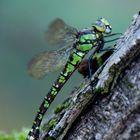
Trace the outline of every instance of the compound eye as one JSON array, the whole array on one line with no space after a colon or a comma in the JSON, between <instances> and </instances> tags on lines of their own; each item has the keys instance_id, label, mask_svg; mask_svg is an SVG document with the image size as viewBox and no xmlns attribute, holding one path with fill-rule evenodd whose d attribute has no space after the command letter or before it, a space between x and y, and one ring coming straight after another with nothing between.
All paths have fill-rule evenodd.
<instances>
[{"instance_id":1,"label":"compound eye","mask_svg":"<svg viewBox=\"0 0 140 140\"><path fill-rule=\"evenodd\" d=\"M97 20L96 22L96 26L97 25L102 28L104 27L104 25L101 21Z\"/></svg>"},{"instance_id":2,"label":"compound eye","mask_svg":"<svg viewBox=\"0 0 140 140\"><path fill-rule=\"evenodd\" d=\"M106 33L108 33L106 34L111 33L112 28L110 27L112 26L107 25L106 28L105 34Z\"/></svg>"}]
</instances>

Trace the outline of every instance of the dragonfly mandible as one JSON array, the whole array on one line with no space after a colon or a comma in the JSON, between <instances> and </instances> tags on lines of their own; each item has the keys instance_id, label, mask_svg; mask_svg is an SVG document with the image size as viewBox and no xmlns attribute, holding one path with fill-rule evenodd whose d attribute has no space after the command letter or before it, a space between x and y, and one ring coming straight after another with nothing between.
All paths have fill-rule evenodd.
<instances>
[{"instance_id":1,"label":"dragonfly mandible","mask_svg":"<svg viewBox=\"0 0 140 140\"><path fill-rule=\"evenodd\" d=\"M48 30L46 33L46 37L48 42L52 45L58 45L59 49L54 51L44 52L41 53L35 56L30 62L28 66L28 71L31 76L37 79L41 79L45 77L48 73L49 72L55 71L63 67L64 67L57 79L52 86L50 90L45 97L34 120L32 128L28 135L27 140L37 140L39 137L39 133L40 125L42 121L44 115L58 93L77 68L78 68L86 54L90 51L93 50L92 55L93 57L95 53L98 53L103 49L105 41L104 38L106 36L116 35L115 34L111 34L112 29L110 25L107 20L103 18L99 18L90 28L84 29L80 31L68 25L61 19L57 19L52 22L49 26Z\"/></svg>"}]
</instances>

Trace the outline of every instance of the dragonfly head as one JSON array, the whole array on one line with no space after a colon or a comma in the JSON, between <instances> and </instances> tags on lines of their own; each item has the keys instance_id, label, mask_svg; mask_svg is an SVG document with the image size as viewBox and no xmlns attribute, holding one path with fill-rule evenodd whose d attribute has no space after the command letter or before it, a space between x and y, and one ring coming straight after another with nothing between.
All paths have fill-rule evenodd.
<instances>
[{"instance_id":1,"label":"dragonfly head","mask_svg":"<svg viewBox=\"0 0 140 140\"><path fill-rule=\"evenodd\" d=\"M112 30L112 28L108 21L107 20L103 18L99 18L95 23L96 24L91 25L95 28L97 28L95 29L101 32L106 34L110 34Z\"/></svg>"}]
</instances>

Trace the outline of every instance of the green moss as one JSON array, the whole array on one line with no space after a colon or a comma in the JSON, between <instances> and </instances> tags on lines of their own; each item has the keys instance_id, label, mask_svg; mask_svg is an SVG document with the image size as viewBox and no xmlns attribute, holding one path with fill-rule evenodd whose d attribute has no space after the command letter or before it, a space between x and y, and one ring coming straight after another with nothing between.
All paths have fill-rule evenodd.
<instances>
[{"instance_id":1,"label":"green moss","mask_svg":"<svg viewBox=\"0 0 140 140\"><path fill-rule=\"evenodd\" d=\"M48 125L44 125L40 128L44 131L47 132L55 127L58 121L56 118L53 118L49 120L47 124Z\"/></svg>"},{"instance_id":2,"label":"green moss","mask_svg":"<svg viewBox=\"0 0 140 140\"><path fill-rule=\"evenodd\" d=\"M54 138L49 136L47 139L48 140L57 140Z\"/></svg>"},{"instance_id":3,"label":"green moss","mask_svg":"<svg viewBox=\"0 0 140 140\"><path fill-rule=\"evenodd\" d=\"M100 87L95 90L95 91L97 94L101 94L103 90L104 89Z\"/></svg>"},{"instance_id":4,"label":"green moss","mask_svg":"<svg viewBox=\"0 0 140 140\"><path fill-rule=\"evenodd\" d=\"M114 87L114 86L116 83L118 77L120 73L119 67L115 64L113 65L112 66L109 70L109 75L108 80L105 82L104 91L101 93L104 94L108 93L111 88Z\"/></svg>"},{"instance_id":5,"label":"green moss","mask_svg":"<svg viewBox=\"0 0 140 140\"><path fill-rule=\"evenodd\" d=\"M54 110L54 113L57 114L61 112L63 112L61 111L69 107L70 103L69 102L66 102L62 103L62 104L57 106Z\"/></svg>"},{"instance_id":6,"label":"green moss","mask_svg":"<svg viewBox=\"0 0 140 140\"><path fill-rule=\"evenodd\" d=\"M125 78L124 78L123 82L126 86L129 90L130 89L134 87L134 85L129 81L127 77Z\"/></svg>"},{"instance_id":7,"label":"green moss","mask_svg":"<svg viewBox=\"0 0 140 140\"><path fill-rule=\"evenodd\" d=\"M47 132L53 129L56 125L58 123L59 117L58 116L60 115L56 115L56 117L51 118L48 122L48 123L41 126L41 130ZM63 112L61 111L69 107L70 103L69 102L69 98L65 100L62 104L58 106L54 109L54 113L57 114L61 112ZM51 136L50 139L51 140Z\"/></svg>"},{"instance_id":8,"label":"green moss","mask_svg":"<svg viewBox=\"0 0 140 140\"><path fill-rule=\"evenodd\" d=\"M0 132L0 140L25 140L29 131L29 129L24 129L20 132L14 131L10 134L8 134L4 132Z\"/></svg>"},{"instance_id":9,"label":"green moss","mask_svg":"<svg viewBox=\"0 0 140 140\"><path fill-rule=\"evenodd\" d=\"M55 127L57 123L57 119L51 119L48 123L49 128L51 129Z\"/></svg>"}]
</instances>

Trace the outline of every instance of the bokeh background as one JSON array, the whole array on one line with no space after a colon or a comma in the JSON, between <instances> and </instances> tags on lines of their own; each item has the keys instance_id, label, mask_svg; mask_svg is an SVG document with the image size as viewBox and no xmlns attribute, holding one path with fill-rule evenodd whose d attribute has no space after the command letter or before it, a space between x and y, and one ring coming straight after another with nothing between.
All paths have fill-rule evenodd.
<instances>
[{"instance_id":1,"label":"bokeh background","mask_svg":"<svg viewBox=\"0 0 140 140\"><path fill-rule=\"evenodd\" d=\"M79 29L90 26L98 17L104 17L110 21L112 25L114 32L124 32L128 26L132 18L132 16L140 10L140 0L84 0L0 0L0 130L8 132L12 131L13 129L20 130L24 127L31 127L32 122L35 116L37 110L43 99L45 95L49 90L54 80L57 78L58 72L52 74L50 73L45 79L41 80L35 80L28 76L27 72L27 64L32 57L36 54L45 50L49 50L54 49L50 46L48 46L46 41L44 37L44 33L47 29L47 25L53 20L58 17L63 19L66 23ZM64 87L55 101L51 107L49 113L46 115L50 116L53 107L60 103L64 98L68 96L67 91L69 91L82 80L82 77L76 73L73 76Z\"/></svg>"}]
</instances>

